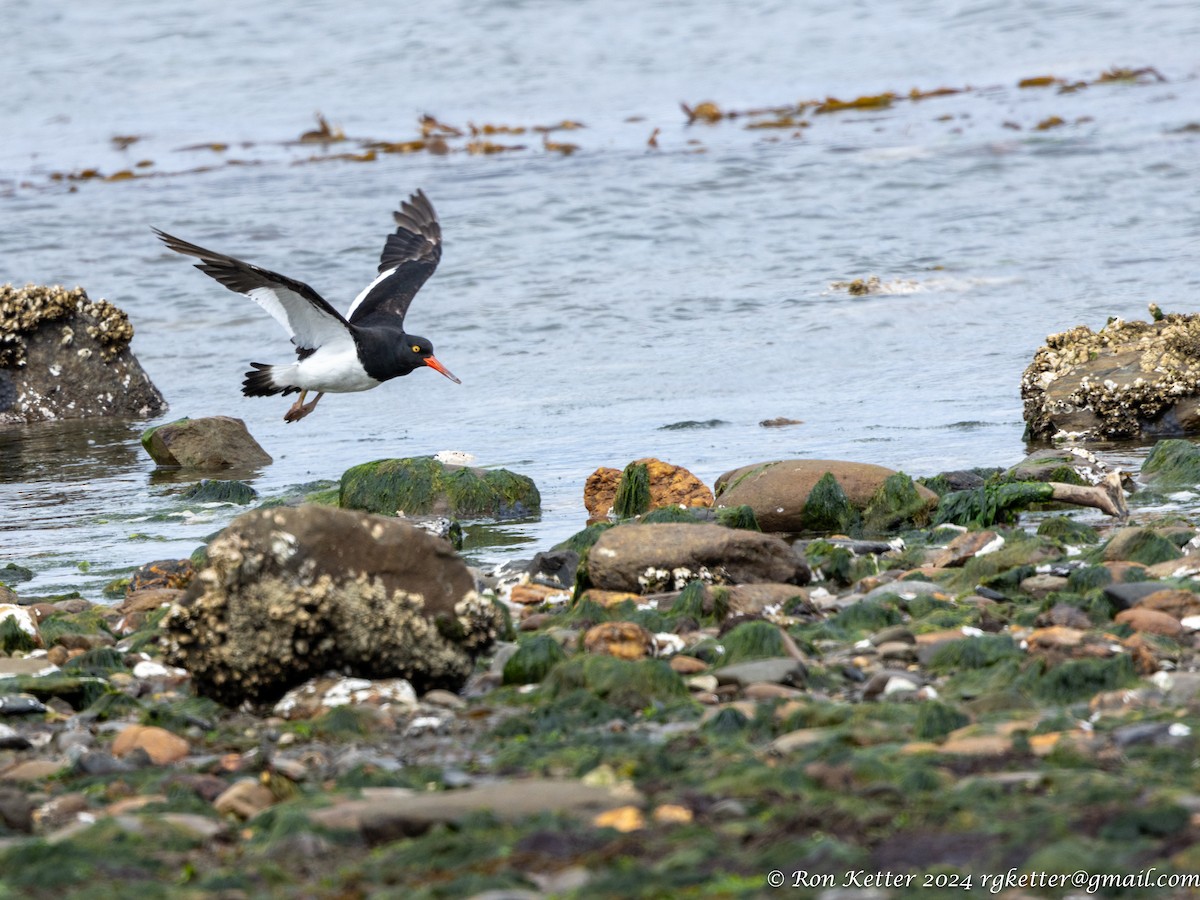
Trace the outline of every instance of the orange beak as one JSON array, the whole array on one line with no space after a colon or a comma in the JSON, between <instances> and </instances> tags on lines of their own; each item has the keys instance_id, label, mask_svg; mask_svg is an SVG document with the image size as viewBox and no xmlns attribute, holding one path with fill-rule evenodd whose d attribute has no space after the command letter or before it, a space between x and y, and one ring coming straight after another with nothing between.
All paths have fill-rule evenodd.
<instances>
[{"instance_id":1,"label":"orange beak","mask_svg":"<svg viewBox=\"0 0 1200 900\"><path fill-rule=\"evenodd\" d=\"M440 373L457 384L461 384L461 380L455 376L435 358L431 356L424 359L425 365Z\"/></svg>"}]
</instances>

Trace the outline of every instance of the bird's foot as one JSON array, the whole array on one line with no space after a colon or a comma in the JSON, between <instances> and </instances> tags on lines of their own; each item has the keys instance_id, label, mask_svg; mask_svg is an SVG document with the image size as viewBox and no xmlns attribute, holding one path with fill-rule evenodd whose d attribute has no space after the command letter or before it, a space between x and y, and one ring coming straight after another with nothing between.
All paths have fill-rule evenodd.
<instances>
[{"instance_id":1,"label":"bird's foot","mask_svg":"<svg viewBox=\"0 0 1200 900\"><path fill-rule=\"evenodd\" d=\"M318 402L323 396L323 392L317 394L313 400L307 403L303 403L308 391L302 391L299 397L285 415L284 420L289 423L299 421L314 410Z\"/></svg>"}]
</instances>

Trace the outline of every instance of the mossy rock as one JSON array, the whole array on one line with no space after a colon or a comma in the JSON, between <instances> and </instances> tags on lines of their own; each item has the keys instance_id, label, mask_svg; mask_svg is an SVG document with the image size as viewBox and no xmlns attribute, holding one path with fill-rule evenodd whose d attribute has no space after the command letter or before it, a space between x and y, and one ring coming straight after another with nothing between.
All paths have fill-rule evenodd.
<instances>
[{"instance_id":1,"label":"mossy rock","mask_svg":"<svg viewBox=\"0 0 1200 900\"><path fill-rule=\"evenodd\" d=\"M955 730L969 724L970 718L954 706L934 700L919 704L914 730L914 737L920 740L934 740L945 736Z\"/></svg>"},{"instance_id":2,"label":"mossy rock","mask_svg":"<svg viewBox=\"0 0 1200 900\"><path fill-rule=\"evenodd\" d=\"M613 513L619 519L632 518L648 511L651 503L650 480L648 466L643 462L631 462L623 471L619 481L613 505Z\"/></svg>"},{"instance_id":3,"label":"mossy rock","mask_svg":"<svg viewBox=\"0 0 1200 900\"><path fill-rule=\"evenodd\" d=\"M553 698L582 688L614 706L631 711L642 710L655 704L685 701L689 693L680 676L663 660L628 661L605 655L583 655L563 661L549 673L544 682Z\"/></svg>"},{"instance_id":4,"label":"mossy rock","mask_svg":"<svg viewBox=\"0 0 1200 900\"><path fill-rule=\"evenodd\" d=\"M339 502L340 507L388 515L402 512L408 515L437 515L458 518L520 518L540 513L540 495L532 480L504 469L491 470L444 464L431 457L406 458L378 460L353 467L345 472L341 479Z\"/></svg>"},{"instance_id":5,"label":"mossy rock","mask_svg":"<svg viewBox=\"0 0 1200 900\"><path fill-rule=\"evenodd\" d=\"M1105 560L1115 560L1135 562L1147 566L1170 560L1182 558L1183 554L1170 539L1149 528L1130 526L1119 530L1104 547L1103 556Z\"/></svg>"},{"instance_id":6,"label":"mossy rock","mask_svg":"<svg viewBox=\"0 0 1200 900\"><path fill-rule=\"evenodd\" d=\"M35 636L24 630L15 617L9 616L0 621L0 652L11 654L16 652L23 653L33 650L37 647L37 640Z\"/></svg>"},{"instance_id":7,"label":"mossy rock","mask_svg":"<svg viewBox=\"0 0 1200 900\"><path fill-rule=\"evenodd\" d=\"M912 479L901 471L887 477L867 505L863 512L863 526L866 533L878 534L890 532L905 526L921 526L927 523L930 517L930 505L927 498L920 493Z\"/></svg>"},{"instance_id":8,"label":"mossy rock","mask_svg":"<svg viewBox=\"0 0 1200 900\"><path fill-rule=\"evenodd\" d=\"M824 533L848 533L859 523L860 515L851 505L845 492L832 473L826 472L816 483L806 499L801 516L801 523L805 531Z\"/></svg>"},{"instance_id":9,"label":"mossy rock","mask_svg":"<svg viewBox=\"0 0 1200 900\"><path fill-rule=\"evenodd\" d=\"M503 684L528 684L541 682L555 665L567 659L567 655L558 641L548 635L536 635L526 640L522 641L517 651L506 662L503 672Z\"/></svg>"},{"instance_id":10,"label":"mossy rock","mask_svg":"<svg viewBox=\"0 0 1200 900\"><path fill-rule=\"evenodd\" d=\"M11 562L0 568L0 584L11 586L20 583L32 580L34 577L34 572L30 569Z\"/></svg>"},{"instance_id":11,"label":"mossy rock","mask_svg":"<svg viewBox=\"0 0 1200 900\"><path fill-rule=\"evenodd\" d=\"M1200 447L1191 441L1180 439L1165 439L1156 443L1141 467L1141 474L1147 483L1155 489L1164 489L1200 486Z\"/></svg>"},{"instance_id":12,"label":"mossy rock","mask_svg":"<svg viewBox=\"0 0 1200 900\"><path fill-rule=\"evenodd\" d=\"M246 505L252 502L258 495L256 490L246 483L239 481L214 480L204 479L189 488L181 494L181 499L194 502L206 502L229 503L240 505Z\"/></svg>"},{"instance_id":13,"label":"mossy rock","mask_svg":"<svg viewBox=\"0 0 1200 900\"><path fill-rule=\"evenodd\" d=\"M1064 515L1059 515L1045 519L1039 526L1037 530L1038 535L1055 539L1067 544L1095 544L1100 540L1098 531L1094 528Z\"/></svg>"},{"instance_id":14,"label":"mossy rock","mask_svg":"<svg viewBox=\"0 0 1200 900\"><path fill-rule=\"evenodd\" d=\"M787 652L782 635L778 626L764 620L755 620L737 625L720 639L726 650L723 663L727 665L753 660L786 656Z\"/></svg>"}]
</instances>

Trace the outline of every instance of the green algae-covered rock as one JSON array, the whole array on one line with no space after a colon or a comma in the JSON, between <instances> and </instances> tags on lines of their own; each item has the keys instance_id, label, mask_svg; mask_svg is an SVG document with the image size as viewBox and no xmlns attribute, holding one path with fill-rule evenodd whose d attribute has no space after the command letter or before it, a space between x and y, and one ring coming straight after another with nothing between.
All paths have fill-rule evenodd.
<instances>
[{"instance_id":1,"label":"green algae-covered rock","mask_svg":"<svg viewBox=\"0 0 1200 900\"><path fill-rule=\"evenodd\" d=\"M618 519L630 518L641 514L649 510L651 505L650 478L647 464L643 462L631 462L622 473L613 504L613 513Z\"/></svg>"},{"instance_id":2,"label":"green algae-covered rock","mask_svg":"<svg viewBox=\"0 0 1200 900\"><path fill-rule=\"evenodd\" d=\"M1044 520L1037 529L1037 534L1059 540L1067 544L1094 544L1099 542L1099 534L1096 529L1084 523L1079 522L1067 516L1054 516Z\"/></svg>"},{"instance_id":3,"label":"green algae-covered rock","mask_svg":"<svg viewBox=\"0 0 1200 900\"><path fill-rule=\"evenodd\" d=\"M1191 441L1180 439L1168 439L1157 442L1142 465L1141 474L1148 484L1157 489L1188 487L1200 484L1200 447Z\"/></svg>"},{"instance_id":4,"label":"green algae-covered rock","mask_svg":"<svg viewBox=\"0 0 1200 900\"><path fill-rule=\"evenodd\" d=\"M341 507L388 515L423 515L428 514L464 517L519 518L540 512L540 494L532 480L504 469L489 470L442 463L430 456L379 460L355 466L345 472L341 478L340 503Z\"/></svg>"},{"instance_id":5,"label":"green algae-covered rock","mask_svg":"<svg viewBox=\"0 0 1200 900\"><path fill-rule=\"evenodd\" d=\"M779 627L763 619L739 624L723 636L722 640L726 653L724 661L728 664L738 663L750 660L779 657L786 655L786 650Z\"/></svg>"},{"instance_id":6,"label":"green algae-covered rock","mask_svg":"<svg viewBox=\"0 0 1200 900\"><path fill-rule=\"evenodd\" d=\"M1149 528L1130 526L1121 529L1113 535L1103 549L1103 559L1111 561L1129 561L1149 565L1180 558L1183 554L1170 539Z\"/></svg>"},{"instance_id":7,"label":"green algae-covered rock","mask_svg":"<svg viewBox=\"0 0 1200 900\"><path fill-rule=\"evenodd\" d=\"M529 639L522 641L516 653L506 662L503 672L503 684L528 684L541 682L553 667L568 657L557 640L548 635L536 635Z\"/></svg>"},{"instance_id":8,"label":"green algae-covered rock","mask_svg":"<svg viewBox=\"0 0 1200 900\"><path fill-rule=\"evenodd\" d=\"M870 533L882 533L891 531L907 524L920 526L928 522L931 510L928 498L923 495L911 478L901 471L887 477L866 506L863 514L865 530Z\"/></svg>"},{"instance_id":9,"label":"green algae-covered rock","mask_svg":"<svg viewBox=\"0 0 1200 900\"><path fill-rule=\"evenodd\" d=\"M231 503L241 505L250 504L257 496L257 492L249 485L240 481L211 480L204 479L189 488L181 495L181 499L196 502L210 502Z\"/></svg>"},{"instance_id":10,"label":"green algae-covered rock","mask_svg":"<svg viewBox=\"0 0 1200 900\"><path fill-rule=\"evenodd\" d=\"M576 690L585 690L613 705L632 711L643 709L657 702L686 700L688 691L680 676L663 660L629 661L610 656L589 654L572 658L556 666L549 674L544 682L554 697Z\"/></svg>"}]
</instances>

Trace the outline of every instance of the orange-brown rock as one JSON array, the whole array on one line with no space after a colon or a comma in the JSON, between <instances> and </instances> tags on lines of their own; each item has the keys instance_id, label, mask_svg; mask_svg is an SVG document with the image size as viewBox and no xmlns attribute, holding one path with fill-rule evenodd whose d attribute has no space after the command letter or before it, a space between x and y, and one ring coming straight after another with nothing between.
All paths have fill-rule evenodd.
<instances>
[{"instance_id":1,"label":"orange-brown rock","mask_svg":"<svg viewBox=\"0 0 1200 900\"><path fill-rule=\"evenodd\" d=\"M674 671L682 675L686 675L697 674L705 671L710 667L704 661L694 657L680 654L670 658L669 665Z\"/></svg>"},{"instance_id":2,"label":"orange-brown rock","mask_svg":"<svg viewBox=\"0 0 1200 900\"><path fill-rule=\"evenodd\" d=\"M1183 633L1183 627L1178 619L1166 612L1143 606L1137 606L1121 611L1115 616L1114 621L1119 624L1127 624L1136 631L1152 633L1174 638Z\"/></svg>"},{"instance_id":3,"label":"orange-brown rock","mask_svg":"<svg viewBox=\"0 0 1200 900\"><path fill-rule=\"evenodd\" d=\"M143 749L156 765L163 765L183 759L190 752L187 741L164 729L156 726L131 725L121 731L114 741L111 749L114 756L123 756L137 749Z\"/></svg>"},{"instance_id":4,"label":"orange-brown rock","mask_svg":"<svg viewBox=\"0 0 1200 900\"><path fill-rule=\"evenodd\" d=\"M512 603L523 605L537 605L555 597L562 598L569 596L569 592L563 589L545 585L531 584L516 584L511 588L510 599Z\"/></svg>"},{"instance_id":5,"label":"orange-brown rock","mask_svg":"<svg viewBox=\"0 0 1200 900\"><path fill-rule=\"evenodd\" d=\"M1159 611L1167 614L1178 620L1193 616L1200 615L1200 596L1190 590L1166 588L1149 594L1137 601L1135 608Z\"/></svg>"},{"instance_id":6,"label":"orange-brown rock","mask_svg":"<svg viewBox=\"0 0 1200 900\"><path fill-rule=\"evenodd\" d=\"M645 464L647 468L652 509L670 506L709 507L713 501L713 495L709 488L687 469L664 462L655 458L634 460L634 464ZM591 518L598 519L606 517L611 510L616 496L623 470L603 467L598 469L589 476L585 485L584 498L585 505Z\"/></svg>"},{"instance_id":7,"label":"orange-brown rock","mask_svg":"<svg viewBox=\"0 0 1200 900\"><path fill-rule=\"evenodd\" d=\"M143 588L128 593L123 601L115 607L122 615L134 612L148 612L173 603L186 594L185 590L166 587Z\"/></svg>"},{"instance_id":8,"label":"orange-brown rock","mask_svg":"<svg viewBox=\"0 0 1200 900\"><path fill-rule=\"evenodd\" d=\"M653 637L649 631L636 623L628 622L605 622L591 628L584 634L584 648L587 653L604 654L627 660L639 660L649 655L653 647Z\"/></svg>"},{"instance_id":9,"label":"orange-brown rock","mask_svg":"<svg viewBox=\"0 0 1200 900\"><path fill-rule=\"evenodd\" d=\"M590 588L581 595L581 599L596 603L606 608L618 605L626 601L642 602L644 598L639 594L623 591L603 590L594 588Z\"/></svg>"}]
</instances>

